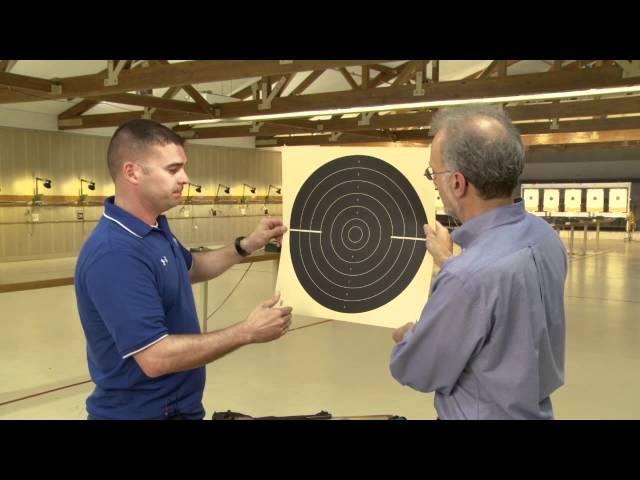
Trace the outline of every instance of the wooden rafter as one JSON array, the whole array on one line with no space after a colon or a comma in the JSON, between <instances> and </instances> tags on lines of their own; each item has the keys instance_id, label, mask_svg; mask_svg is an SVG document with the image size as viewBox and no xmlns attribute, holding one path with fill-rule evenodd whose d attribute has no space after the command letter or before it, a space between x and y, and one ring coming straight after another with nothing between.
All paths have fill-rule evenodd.
<instances>
[{"instance_id":1,"label":"wooden rafter","mask_svg":"<svg viewBox=\"0 0 640 480\"><path fill-rule=\"evenodd\" d=\"M365 89L369 88L370 72L370 67L371 66L365 65L361 67L361 86L364 90Z\"/></svg>"},{"instance_id":2,"label":"wooden rafter","mask_svg":"<svg viewBox=\"0 0 640 480\"><path fill-rule=\"evenodd\" d=\"M159 88L244 78L255 76L279 76L295 72L378 63L382 60L364 61L360 60L324 61L297 60L292 62L258 60L256 61L193 61L151 66L147 68L133 69L120 72L117 85L104 86L104 75L97 74L64 78L54 83L49 80L23 76L13 76L9 73L0 73L0 85L21 87L42 93L49 99L102 96L106 94L123 93L152 88ZM20 95L19 92L3 91L0 94L0 103L9 103L27 101L28 95ZM60 93L52 93L52 85L60 85Z\"/></svg>"},{"instance_id":3,"label":"wooden rafter","mask_svg":"<svg viewBox=\"0 0 640 480\"><path fill-rule=\"evenodd\" d=\"M392 87L402 85L409 81L409 80L415 71L417 62L415 61L407 62L392 84Z\"/></svg>"},{"instance_id":4,"label":"wooden rafter","mask_svg":"<svg viewBox=\"0 0 640 480\"><path fill-rule=\"evenodd\" d=\"M73 106L58 115L58 119L64 119L76 117L81 115L88 111L92 108L100 103L100 100L89 100L85 99ZM104 69L97 73L100 74L106 74L108 69Z\"/></svg>"},{"instance_id":5,"label":"wooden rafter","mask_svg":"<svg viewBox=\"0 0 640 480\"><path fill-rule=\"evenodd\" d=\"M620 130L596 131L555 132L549 133L522 133L524 145L533 146L557 145L566 144L605 143L614 143L640 141L640 127ZM337 143L331 141L329 133L324 135L290 137L260 138L256 139L256 147L318 145L331 145ZM395 136L395 142L410 142L416 144L430 145L432 139L426 131L396 131ZM368 143L372 141L361 133L357 135L347 132L340 136L339 144L344 145L352 143ZM383 132L378 132L379 142L390 142L389 138L385 136Z\"/></svg>"},{"instance_id":6,"label":"wooden rafter","mask_svg":"<svg viewBox=\"0 0 640 480\"><path fill-rule=\"evenodd\" d=\"M191 85L185 85L183 88L186 93L191 97L204 113L211 114L213 109L210 103Z\"/></svg>"},{"instance_id":7,"label":"wooden rafter","mask_svg":"<svg viewBox=\"0 0 640 480\"><path fill-rule=\"evenodd\" d=\"M293 96L300 95L305 90L316 80L324 73L325 69L320 70L315 70L310 73L295 89L293 89L289 96Z\"/></svg>"},{"instance_id":8,"label":"wooden rafter","mask_svg":"<svg viewBox=\"0 0 640 480\"><path fill-rule=\"evenodd\" d=\"M285 90L289 85L293 79L295 77L296 73L292 73L292 74L285 75L286 80L285 81L283 85L280 89L276 95L276 97L282 97ZM277 83L276 81L274 84Z\"/></svg>"},{"instance_id":9,"label":"wooden rafter","mask_svg":"<svg viewBox=\"0 0 640 480\"><path fill-rule=\"evenodd\" d=\"M431 113L421 113L417 114L411 114L380 117L369 126L359 126L350 119L342 119L323 122L301 122L285 124L280 122L265 123L261 129L259 135L282 135L299 133L300 131L321 132L332 132L341 131L347 133L374 131L411 127L428 126L430 122ZM560 121L556 130L552 129L550 121L544 122L531 122L515 124L523 134L531 134L599 130L603 131L640 128L640 117L621 117L612 119L582 120ZM254 135L251 131L249 126L232 126L230 127L214 127L193 129L193 138L223 138L240 137ZM404 117L418 117L413 121ZM406 133L411 136L417 133Z\"/></svg>"},{"instance_id":10,"label":"wooden rafter","mask_svg":"<svg viewBox=\"0 0 640 480\"><path fill-rule=\"evenodd\" d=\"M622 78L620 69L611 67L603 67L596 69L529 74L496 78L479 79L462 82L456 81L441 82L430 84L424 95L418 97L414 95L414 87L406 86L362 89L350 91L301 95L273 99L268 113L286 113L308 110L343 108L353 108L391 104L446 100L453 98L477 98L491 96L502 96L554 92L581 89L629 85L635 84L636 80L632 78ZM263 114L268 112L259 109L255 102L231 102L216 105L220 113L216 116L222 119ZM112 117L96 115L80 117L82 128L113 126ZM131 118L136 118L136 112L130 112ZM179 104L171 104L175 108L181 108ZM187 112L196 113L191 110L183 109ZM179 121L185 119L179 118L171 121ZM130 98L132 102L140 99Z\"/></svg>"},{"instance_id":11,"label":"wooden rafter","mask_svg":"<svg viewBox=\"0 0 640 480\"><path fill-rule=\"evenodd\" d=\"M104 98L99 100L84 100L65 111L61 113L58 117L59 120L64 120L76 117L84 113L100 103L102 101L108 101ZM166 99L173 99L182 88L183 87L171 87L159 98ZM152 107L147 100L146 105L141 105L143 106Z\"/></svg>"},{"instance_id":12,"label":"wooden rafter","mask_svg":"<svg viewBox=\"0 0 640 480\"><path fill-rule=\"evenodd\" d=\"M104 95L98 98L102 101L108 101L116 103L146 107L180 112L193 113L204 113L202 107L196 103L192 102L169 99L153 96L123 93L119 94ZM184 86L185 89L190 86Z\"/></svg>"},{"instance_id":13,"label":"wooden rafter","mask_svg":"<svg viewBox=\"0 0 640 480\"><path fill-rule=\"evenodd\" d=\"M363 65L362 88L376 88L381 84L389 81L396 77L400 68L394 69L381 65ZM310 85L320 77L325 70L319 70L313 71L291 92L289 96L294 96L302 94ZM248 86L233 95L236 98L244 100L251 97L252 87ZM370 71L372 69L381 72L372 80ZM291 76L288 82L283 88L284 89L294 76Z\"/></svg>"},{"instance_id":14,"label":"wooden rafter","mask_svg":"<svg viewBox=\"0 0 640 480\"><path fill-rule=\"evenodd\" d=\"M44 79L28 76L15 74L2 71L0 74L0 86L22 90L26 92L33 93L46 97L48 95L54 95L55 88L59 86L59 83ZM17 97L21 97L20 93L16 92ZM41 98L36 97L36 100L40 100Z\"/></svg>"},{"instance_id":15,"label":"wooden rafter","mask_svg":"<svg viewBox=\"0 0 640 480\"><path fill-rule=\"evenodd\" d=\"M253 88L252 87L255 82L234 93L231 96L240 100L246 100L251 97L253 92Z\"/></svg>"},{"instance_id":16,"label":"wooden rafter","mask_svg":"<svg viewBox=\"0 0 640 480\"><path fill-rule=\"evenodd\" d=\"M382 83L390 83L393 79L397 77L399 73L409 62L406 62L393 69L386 67L378 65L371 66L371 68L379 70L381 66L386 69L380 70L379 74L369 82L369 88L375 88L379 87Z\"/></svg>"},{"instance_id":17,"label":"wooden rafter","mask_svg":"<svg viewBox=\"0 0 640 480\"><path fill-rule=\"evenodd\" d=\"M483 70L477 78L485 78L490 77L492 73L493 73L497 70L498 60L493 60L486 69Z\"/></svg>"},{"instance_id":18,"label":"wooden rafter","mask_svg":"<svg viewBox=\"0 0 640 480\"><path fill-rule=\"evenodd\" d=\"M10 72L19 60L0 60L0 72Z\"/></svg>"},{"instance_id":19,"label":"wooden rafter","mask_svg":"<svg viewBox=\"0 0 640 480\"><path fill-rule=\"evenodd\" d=\"M350 86L352 90L356 90L360 88L356 81L354 80L352 76L345 67L340 67L339 71L348 83Z\"/></svg>"},{"instance_id":20,"label":"wooden rafter","mask_svg":"<svg viewBox=\"0 0 640 480\"><path fill-rule=\"evenodd\" d=\"M172 87L168 88L166 92L163 94L162 98L165 99L172 99L181 89L182 91L182 87L179 87L175 86L177 87ZM156 111L155 107L148 112L150 116L154 116L156 112Z\"/></svg>"},{"instance_id":21,"label":"wooden rafter","mask_svg":"<svg viewBox=\"0 0 640 480\"><path fill-rule=\"evenodd\" d=\"M549 71L557 71L561 69L563 61L561 60L554 60L551 66L550 67Z\"/></svg>"},{"instance_id":22,"label":"wooden rafter","mask_svg":"<svg viewBox=\"0 0 640 480\"><path fill-rule=\"evenodd\" d=\"M439 71L440 61L438 60L433 60L431 63L432 69L432 73L431 80L434 82L439 82Z\"/></svg>"},{"instance_id":23,"label":"wooden rafter","mask_svg":"<svg viewBox=\"0 0 640 480\"><path fill-rule=\"evenodd\" d=\"M497 68L498 76L501 77L506 77L507 75L507 61L505 60L498 60Z\"/></svg>"},{"instance_id":24,"label":"wooden rafter","mask_svg":"<svg viewBox=\"0 0 640 480\"><path fill-rule=\"evenodd\" d=\"M626 129L628 130L595 131L564 133L535 134L527 135L523 135L523 142L529 146L535 146L565 144L603 143L636 141L640 140L640 129Z\"/></svg>"},{"instance_id":25,"label":"wooden rafter","mask_svg":"<svg viewBox=\"0 0 640 480\"><path fill-rule=\"evenodd\" d=\"M494 60L485 68L463 78L461 80L469 80L473 79L486 78L490 76L497 71L498 60ZM507 60L507 67L514 65L523 60Z\"/></svg>"},{"instance_id":26,"label":"wooden rafter","mask_svg":"<svg viewBox=\"0 0 640 480\"><path fill-rule=\"evenodd\" d=\"M375 65L370 65L370 68L378 71L382 73L387 73L388 75L397 76L402 68L407 62L404 63L404 64L394 68L383 65L373 64Z\"/></svg>"}]
</instances>

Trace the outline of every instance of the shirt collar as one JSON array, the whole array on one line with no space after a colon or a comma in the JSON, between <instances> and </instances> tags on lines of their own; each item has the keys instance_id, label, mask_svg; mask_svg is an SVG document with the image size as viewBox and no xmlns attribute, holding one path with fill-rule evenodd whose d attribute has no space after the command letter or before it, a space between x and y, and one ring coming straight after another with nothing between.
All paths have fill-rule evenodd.
<instances>
[{"instance_id":1,"label":"shirt collar","mask_svg":"<svg viewBox=\"0 0 640 480\"><path fill-rule=\"evenodd\" d=\"M170 233L168 222L165 215L161 215L157 217L158 229L146 223L140 219L115 204L114 202L115 196L106 198L104 203L105 207L104 217L120 226L134 236L141 238L145 237L149 232L160 229L165 232Z\"/></svg>"},{"instance_id":2,"label":"shirt collar","mask_svg":"<svg viewBox=\"0 0 640 480\"><path fill-rule=\"evenodd\" d=\"M454 230L452 234L452 240L463 248L467 248L477 238L483 233L488 230L499 226L517 221L524 217L526 214L522 198L518 198L510 205L495 208L483 213L478 216L473 218Z\"/></svg>"}]
</instances>

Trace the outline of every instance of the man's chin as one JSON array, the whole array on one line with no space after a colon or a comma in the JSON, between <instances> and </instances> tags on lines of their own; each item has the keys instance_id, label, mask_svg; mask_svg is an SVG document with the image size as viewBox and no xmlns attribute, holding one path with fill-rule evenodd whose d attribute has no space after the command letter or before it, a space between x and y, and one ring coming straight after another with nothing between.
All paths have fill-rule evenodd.
<instances>
[{"instance_id":1,"label":"man's chin","mask_svg":"<svg viewBox=\"0 0 640 480\"><path fill-rule=\"evenodd\" d=\"M165 207L162 211L166 211L171 209L181 204L181 199L179 198L172 197L171 199L166 202Z\"/></svg>"}]
</instances>

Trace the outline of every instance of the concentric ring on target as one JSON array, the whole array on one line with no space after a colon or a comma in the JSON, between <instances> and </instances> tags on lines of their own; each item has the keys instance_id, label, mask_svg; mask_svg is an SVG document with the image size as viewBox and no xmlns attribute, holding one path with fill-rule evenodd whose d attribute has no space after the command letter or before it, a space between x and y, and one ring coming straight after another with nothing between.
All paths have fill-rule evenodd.
<instances>
[{"instance_id":1,"label":"concentric ring on target","mask_svg":"<svg viewBox=\"0 0 640 480\"><path fill-rule=\"evenodd\" d=\"M417 193L407 178L391 164L376 157L361 155L351 155L337 158L326 163L311 174L301 187L295 199L291 213L289 247L295 274L306 292L318 303L334 311L346 313L360 313L376 309L394 299L412 282L424 259L425 249L423 226L427 221L425 212Z\"/></svg>"}]
</instances>

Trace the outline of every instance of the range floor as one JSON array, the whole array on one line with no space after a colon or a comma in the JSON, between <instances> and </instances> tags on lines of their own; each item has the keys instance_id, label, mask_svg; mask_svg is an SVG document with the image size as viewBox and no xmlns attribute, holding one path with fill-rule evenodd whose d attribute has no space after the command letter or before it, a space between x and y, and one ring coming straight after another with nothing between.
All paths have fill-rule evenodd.
<instances>
[{"instance_id":1,"label":"range floor","mask_svg":"<svg viewBox=\"0 0 640 480\"><path fill-rule=\"evenodd\" d=\"M423 394L397 384L389 374L388 363L392 346L391 329L305 317L294 316L293 330L276 342L245 347L208 366L204 402L208 419L216 411L232 410L255 416L311 414L325 410L336 416L391 414L414 419L434 419L433 394ZM640 291L640 242L618 240L600 240L600 250L572 257L566 287L567 336L565 384L552 397L557 419L639 419L640 412L640 298L634 294ZM0 342L0 419L86 419L85 400L93 388L87 370L84 338L78 318L72 285L45 289L0 294L2 329ZM273 289L273 262L254 263L235 292L208 321L209 330L220 328L244 319L258 302L270 297ZM51 260L0 264L0 282L5 283L72 275L74 259ZM245 273L248 265L238 265L208 284L208 315L219 306ZM201 314L203 287L193 287Z\"/></svg>"}]
</instances>

